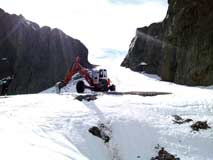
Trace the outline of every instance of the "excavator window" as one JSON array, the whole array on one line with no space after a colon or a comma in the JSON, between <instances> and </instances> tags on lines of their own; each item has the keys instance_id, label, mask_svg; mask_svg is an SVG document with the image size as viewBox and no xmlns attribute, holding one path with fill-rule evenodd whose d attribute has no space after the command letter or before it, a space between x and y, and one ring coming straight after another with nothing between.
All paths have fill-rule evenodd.
<instances>
[{"instance_id":1,"label":"excavator window","mask_svg":"<svg viewBox=\"0 0 213 160\"><path fill-rule=\"evenodd\" d=\"M106 79L107 77L107 73L106 69L100 69L99 72L99 77L103 79Z\"/></svg>"},{"instance_id":2,"label":"excavator window","mask_svg":"<svg viewBox=\"0 0 213 160\"><path fill-rule=\"evenodd\" d=\"M103 72L104 71L100 70L99 75L100 78L103 78L104 77Z\"/></svg>"}]
</instances>

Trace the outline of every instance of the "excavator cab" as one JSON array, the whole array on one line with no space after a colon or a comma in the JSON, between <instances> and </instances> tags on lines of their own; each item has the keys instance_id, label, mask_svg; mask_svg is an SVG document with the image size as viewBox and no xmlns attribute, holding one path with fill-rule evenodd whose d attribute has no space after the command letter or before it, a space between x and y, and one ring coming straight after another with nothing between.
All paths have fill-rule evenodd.
<instances>
[{"instance_id":1,"label":"excavator cab","mask_svg":"<svg viewBox=\"0 0 213 160\"><path fill-rule=\"evenodd\" d=\"M105 69L102 69L98 70L92 70L92 79L94 84L99 84L99 82L103 80L107 80L108 79L107 74L107 70Z\"/></svg>"}]
</instances>

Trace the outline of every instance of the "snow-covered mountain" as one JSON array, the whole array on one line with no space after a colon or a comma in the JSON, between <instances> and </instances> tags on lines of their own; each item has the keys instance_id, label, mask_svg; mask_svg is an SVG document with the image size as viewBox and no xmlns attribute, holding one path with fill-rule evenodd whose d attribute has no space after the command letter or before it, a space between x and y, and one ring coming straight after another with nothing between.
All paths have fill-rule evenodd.
<instances>
[{"instance_id":1,"label":"snow-covered mountain","mask_svg":"<svg viewBox=\"0 0 213 160\"><path fill-rule=\"evenodd\" d=\"M141 73L137 73L125 68L121 68L117 62L121 60L122 54L116 58L112 54L108 57L104 54L98 58L89 57L97 64L104 64L101 67L107 68L109 76L116 86L118 91L153 91L170 92L173 94L150 97L146 97L130 95L109 95L98 93L97 99L93 101L80 101L76 100L75 82L71 82L66 88L62 89L61 94L56 94L54 87L39 94L10 96L6 97L0 97L0 159L7 160L111 160L149 160L153 157L156 157L158 152L161 147L182 160L213 160L213 91L211 88L195 87L188 87L160 81L158 77ZM92 135L88 130L93 126L97 126L104 123L109 133L110 139L108 143L104 143L102 139ZM207 121L207 124L211 127L206 130L193 131L190 126L197 121ZM174 123L175 118L174 114L186 119L192 119L193 121L181 124Z\"/></svg>"}]
</instances>

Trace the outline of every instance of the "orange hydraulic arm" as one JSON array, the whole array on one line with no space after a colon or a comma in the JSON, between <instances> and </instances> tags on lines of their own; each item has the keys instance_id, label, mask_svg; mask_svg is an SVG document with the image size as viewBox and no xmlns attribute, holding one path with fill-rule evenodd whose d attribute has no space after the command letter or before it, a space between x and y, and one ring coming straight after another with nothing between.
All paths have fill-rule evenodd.
<instances>
[{"instance_id":1,"label":"orange hydraulic arm","mask_svg":"<svg viewBox=\"0 0 213 160\"><path fill-rule=\"evenodd\" d=\"M87 69L86 69L80 65L80 58L78 55L76 58L76 61L70 70L69 70L64 79L64 84L67 85L70 80L71 80L73 75L78 72L85 78L90 85L94 84L93 83L91 76L90 78L88 71L87 73Z\"/></svg>"}]
</instances>

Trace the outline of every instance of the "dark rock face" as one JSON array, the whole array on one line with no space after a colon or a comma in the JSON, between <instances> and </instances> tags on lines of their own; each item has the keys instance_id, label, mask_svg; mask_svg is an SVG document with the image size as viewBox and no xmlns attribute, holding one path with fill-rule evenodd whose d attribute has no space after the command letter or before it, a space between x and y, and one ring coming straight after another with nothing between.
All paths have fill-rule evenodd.
<instances>
[{"instance_id":1,"label":"dark rock face","mask_svg":"<svg viewBox=\"0 0 213 160\"><path fill-rule=\"evenodd\" d=\"M138 28L136 32L136 35L131 42L128 54L125 58L121 65L127 67L128 67L135 71L141 71L143 70L149 73L158 74L160 73L160 60L162 56L161 50L162 46L162 41L161 43L162 38L162 34L163 27L161 23L155 23L151 25L149 26L151 27Z\"/></svg>"},{"instance_id":2,"label":"dark rock face","mask_svg":"<svg viewBox=\"0 0 213 160\"><path fill-rule=\"evenodd\" d=\"M63 79L67 71L73 64L77 55L79 55L81 59L81 64L86 67L92 67L88 60L88 51L86 47L78 40L72 38L68 36L59 29L52 29L48 27L44 27L40 28L36 23L31 22L27 20L22 16L12 15L6 13L0 8L0 79L5 77L9 75L15 75L14 79L9 87L9 93L11 94L34 93L39 92L49 87L54 85L59 80Z\"/></svg>"},{"instance_id":3,"label":"dark rock face","mask_svg":"<svg viewBox=\"0 0 213 160\"><path fill-rule=\"evenodd\" d=\"M209 85L213 84L213 0L168 0L169 6L167 14L163 22L153 24L148 27L144 27L137 30L136 34L130 46L129 52L121 65L130 68L135 71L145 71L149 73L153 73L161 76L162 80L171 81L181 84L192 85ZM146 62L147 65L145 65L141 62Z\"/></svg>"}]
</instances>

